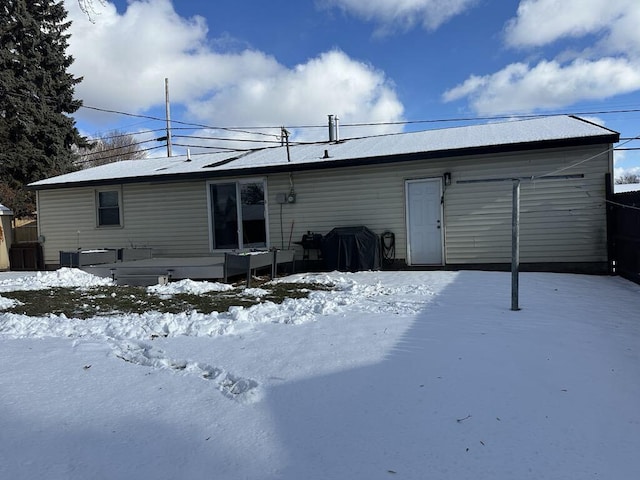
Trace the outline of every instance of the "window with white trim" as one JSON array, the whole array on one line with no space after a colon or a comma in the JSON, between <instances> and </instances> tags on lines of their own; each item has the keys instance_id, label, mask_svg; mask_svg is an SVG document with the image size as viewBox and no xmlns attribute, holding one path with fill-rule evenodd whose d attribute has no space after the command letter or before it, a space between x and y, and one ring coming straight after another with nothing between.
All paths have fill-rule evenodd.
<instances>
[{"instance_id":1,"label":"window with white trim","mask_svg":"<svg viewBox=\"0 0 640 480\"><path fill-rule=\"evenodd\" d=\"M117 190L101 190L96 192L97 218L97 223L98 227L118 226L122 226L121 217L121 204L120 191L116 189Z\"/></svg>"}]
</instances>

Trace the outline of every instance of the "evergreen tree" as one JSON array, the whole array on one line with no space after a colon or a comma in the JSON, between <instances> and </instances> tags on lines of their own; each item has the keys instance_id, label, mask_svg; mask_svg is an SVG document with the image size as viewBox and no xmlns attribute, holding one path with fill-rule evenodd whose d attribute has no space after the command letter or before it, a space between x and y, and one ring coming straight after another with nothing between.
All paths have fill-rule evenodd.
<instances>
[{"instance_id":1,"label":"evergreen tree","mask_svg":"<svg viewBox=\"0 0 640 480\"><path fill-rule=\"evenodd\" d=\"M81 106L81 101L74 100L74 86L82 80L66 72L74 59L66 53L69 35L65 33L71 24L66 21L67 13L61 0L0 0L0 202L13 209L17 216L30 215L35 209L34 194L23 189L25 185L34 181L73 170L74 160L72 145L86 146L86 142L77 131L73 118L69 116Z\"/></svg>"}]
</instances>

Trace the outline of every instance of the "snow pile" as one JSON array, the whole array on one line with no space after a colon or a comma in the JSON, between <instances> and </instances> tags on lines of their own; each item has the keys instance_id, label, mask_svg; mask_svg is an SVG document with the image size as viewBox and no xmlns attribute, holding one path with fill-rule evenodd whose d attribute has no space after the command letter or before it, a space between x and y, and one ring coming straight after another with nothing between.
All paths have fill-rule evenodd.
<instances>
[{"instance_id":1,"label":"snow pile","mask_svg":"<svg viewBox=\"0 0 640 480\"><path fill-rule=\"evenodd\" d=\"M21 304L21 302L17 301L17 300L5 298L1 296L0 297L0 311L15 307Z\"/></svg>"},{"instance_id":2,"label":"snow pile","mask_svg":"<svg viewBox=\"0 0 640 480\"><path fill-rule=\"evenodd\" d=\"M115 314L84 319L68 318L64 315L51 315L44 317L32 317L20 314L6 313L0 325L0 336L15 338L38 338L49 337L72 338L125 338L143 340L151 338L184 336L201 337L216 336L242 332L259 323L300 324L316 320L320 316L341 315L350 310L409 315L419 312L434 294L430 285L399 285L395 287L384 286L379 280L371 284L361 283L359 274L343 274L337 272L333 275L300 275L289 278L288 282L335 284L335 290L309 292L308 298L296 299L286 299L280 304L267 301L250 307L232 306L228 312L216 312L205 314L195 311L176 313L163 313L152 311L141 314ZM74 269L63 269L59 276L48 274L35 276L31 281L27 279L11 289L33 289L46 286L83 286L98 285L104 280ZM185 280L163 286L148 287L149 292L166 296L179 293L201 293L215 291L228 291L234 287L225 284ZM261 297L269 294L268 289L243 289L243 294ZM11 300L5 299L0 304L0 308ZM447 277L454 278L455 274L451 273Z\"/></svg>"},{"instance_id":3,"label":"snow pile","mask_svg":"<svg viewBox=\"0 0 640 480\"><path fill-rule=\"evenodd\" d=\"M154 285L146 288L148 292L165 297L169 297L178 294L191 294L198 295L211 292L221 292L231 290L235 287L231 285L217 282L199 281L195 281L188 279L178 281L169 283L165 285Z\"/></svg>"},{"instance_id":4,"label":"snow pile","mask_svg":"<svg viewBox=\"0 0 640 480\"><path fill-rule=\"evenodd\" d=\"M34 275L30 275L10 276L10 278L0 279L0 292L17 291L41 290L55 287L72 288L88 288L92 287L113 285L114 282L110 279L95 276L77 269L65 267L52 272L38 272Z\"/></svg>"},{"instance_id":5,"label":"snow pile","mask_svg":"<svg viewBox=\"0 0 640 480\"><path fill-rule=\"evenodd\" d=\"M251 296L257 298L261 298L269 294L270 292L271 291L261 288L244 288L242 291L242 295L247 296Z\"/></svg>"}]
</instances>

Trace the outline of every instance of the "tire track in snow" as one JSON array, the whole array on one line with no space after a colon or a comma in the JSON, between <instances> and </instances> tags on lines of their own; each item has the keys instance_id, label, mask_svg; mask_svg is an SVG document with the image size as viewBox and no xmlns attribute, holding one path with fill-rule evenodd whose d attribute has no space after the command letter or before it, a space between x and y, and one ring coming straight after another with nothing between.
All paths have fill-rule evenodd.
<instances>
[{"instance_id":1,"label":"tire track in snow","mask_svg":"<svg viewBox=\"0 0 640 480\"><path fill-rule=\"evenodd\" d=\"M240 403L253 403L260 399L259 384L255 380L238 376L226 371L222 368L192 361L172 359L166 355L164 351L146 343L127 339L110 338L108 342L111 347L114 356L128 363L170 372L181 375L198 377L204 380L211 381L224 396Z\"/></svg>"}]
</instances>

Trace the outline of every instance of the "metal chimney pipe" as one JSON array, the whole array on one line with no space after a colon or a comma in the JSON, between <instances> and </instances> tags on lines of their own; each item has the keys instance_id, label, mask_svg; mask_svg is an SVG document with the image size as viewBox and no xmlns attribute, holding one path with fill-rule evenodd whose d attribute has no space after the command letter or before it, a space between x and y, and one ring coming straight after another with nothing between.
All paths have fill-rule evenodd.
<instances>
[{"instance_id":1,"label":"metal chimney pipe","mask_svg":"<svg viewBox=\"0 0 640 480\"><path fill-rule=\"evenodd\" d=\"M334 118L334 124L335 134L334 136L335 142L339 142L339 119L337 115L335 115Z\"/></svg>"},{"instance_id":2,"label":"metal chimney pipe","mask_svg":"<svg viewBox=\"0 0 640 480\"><path fill-rule=\"evenodd\" d=\"M328 115L328 120L329 138L329 142L334 142L335 140L334 119L334 115Z\"/></svg>"}]
</instances>

